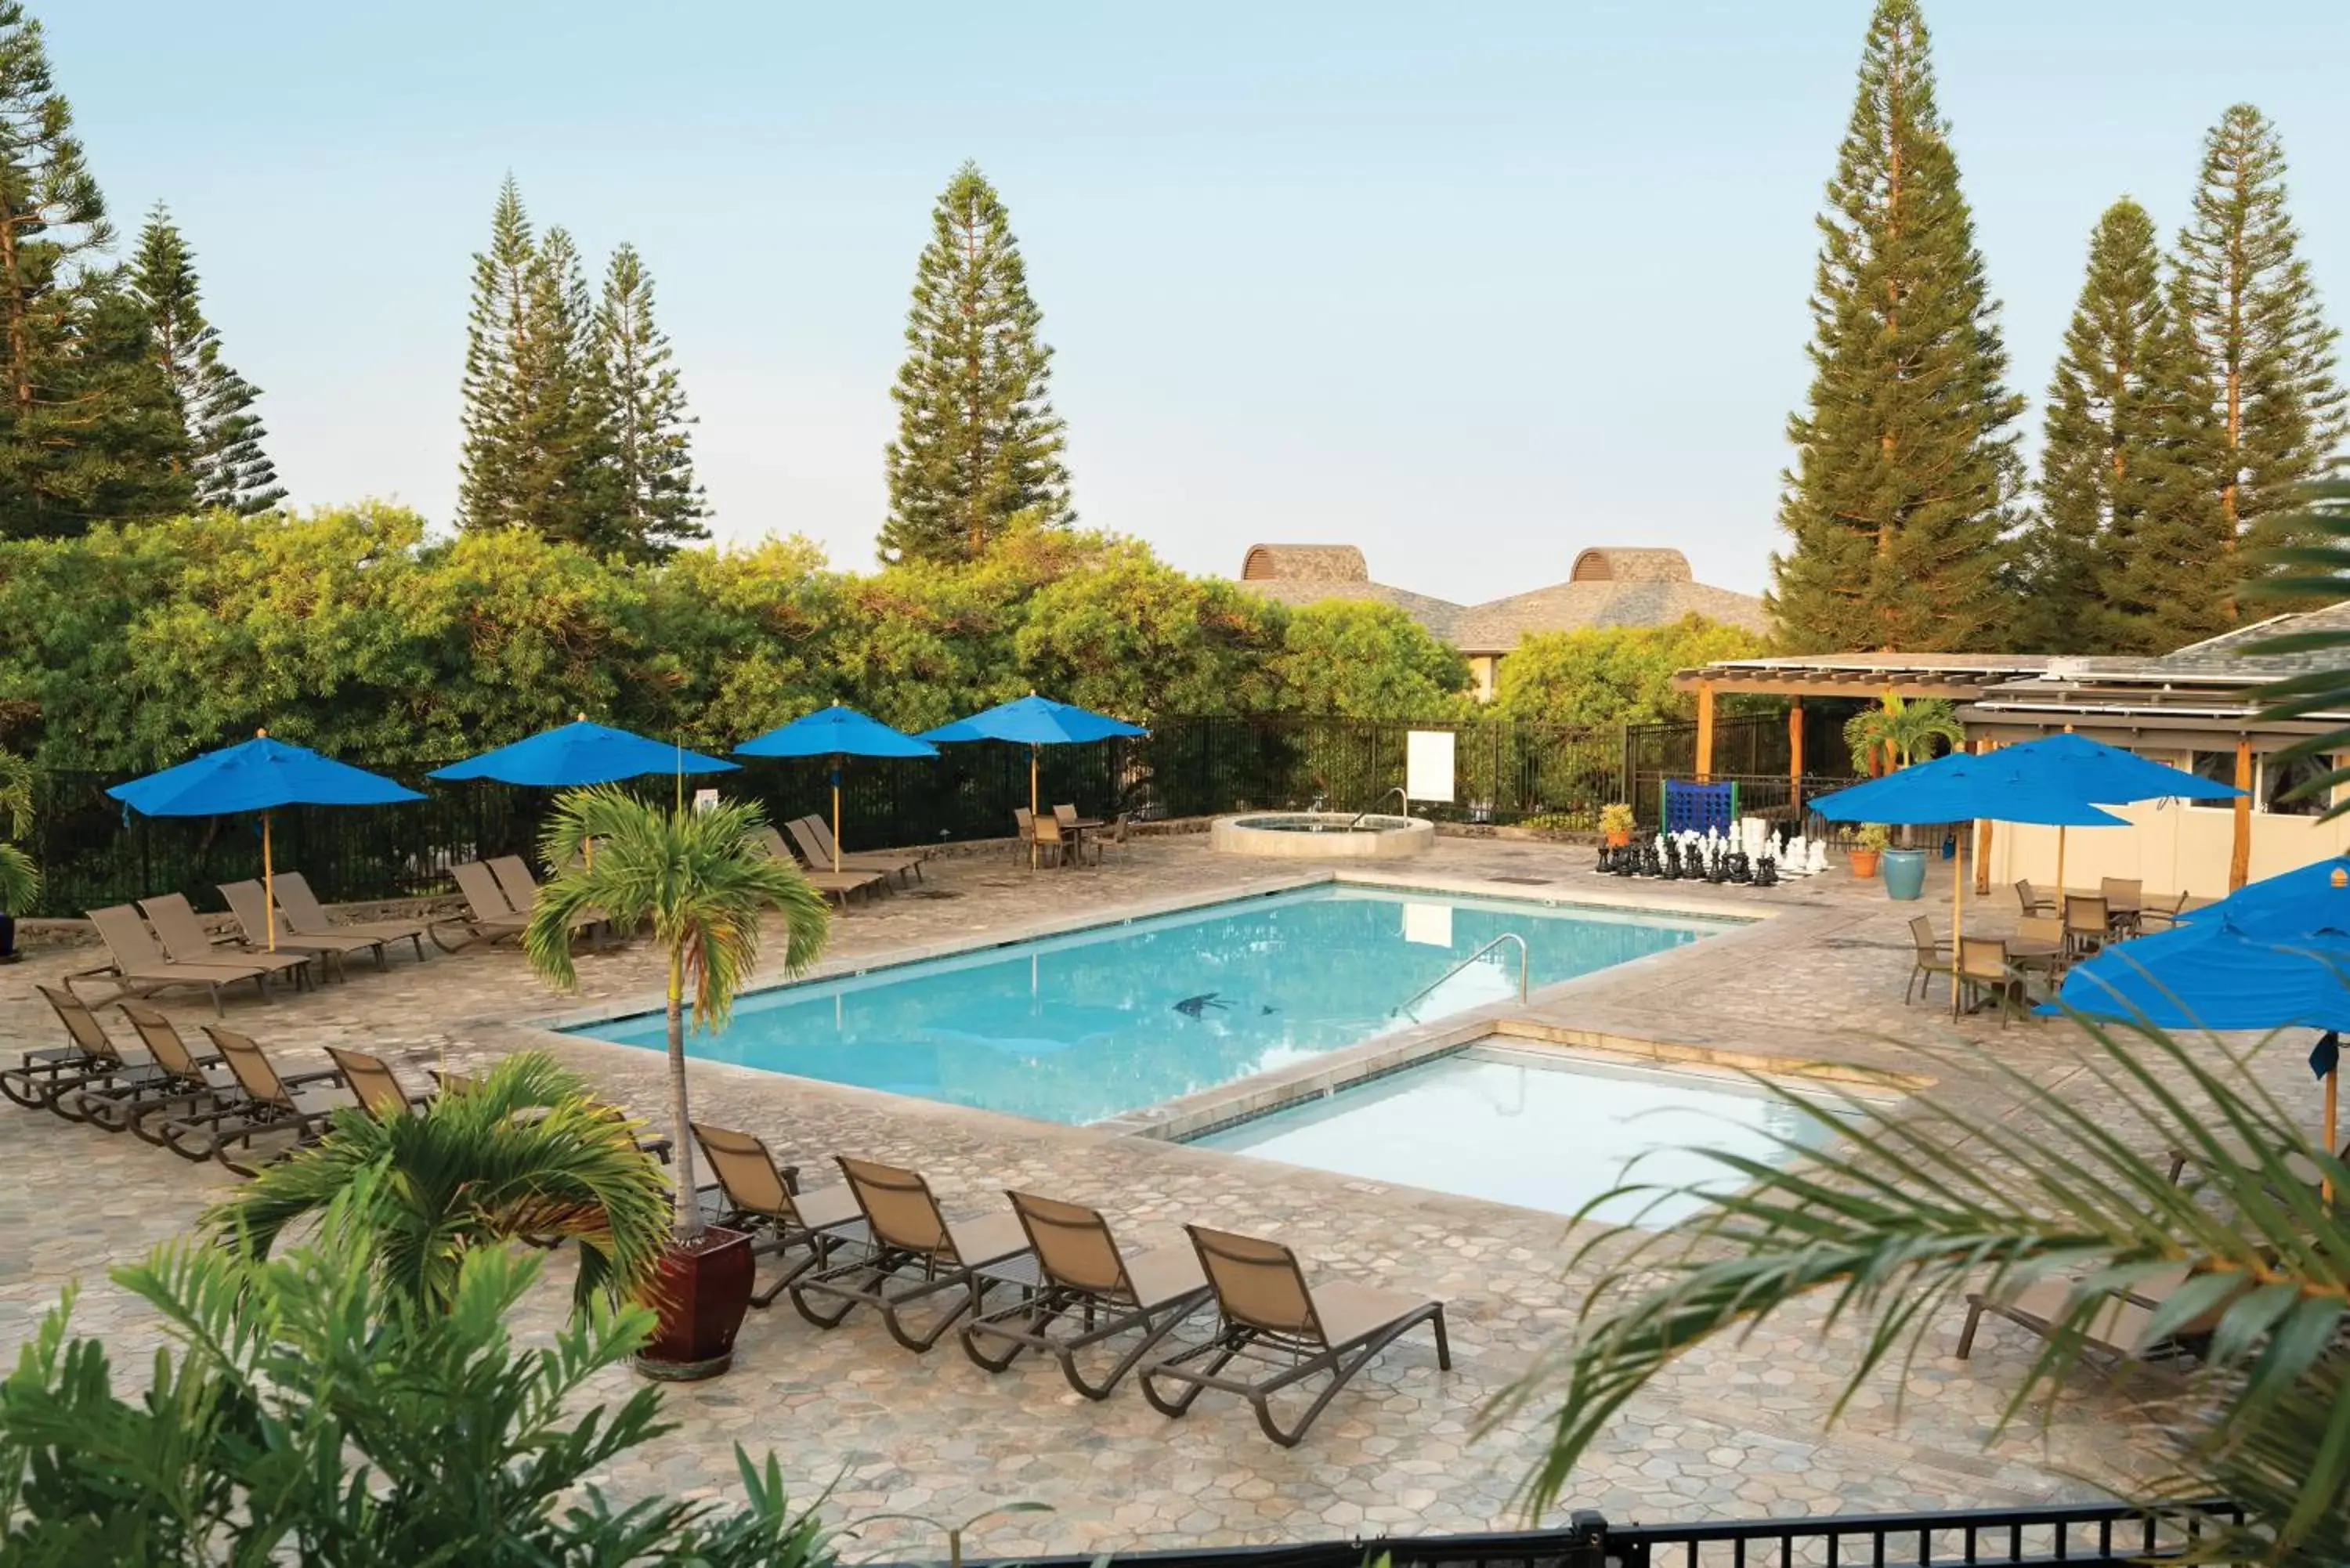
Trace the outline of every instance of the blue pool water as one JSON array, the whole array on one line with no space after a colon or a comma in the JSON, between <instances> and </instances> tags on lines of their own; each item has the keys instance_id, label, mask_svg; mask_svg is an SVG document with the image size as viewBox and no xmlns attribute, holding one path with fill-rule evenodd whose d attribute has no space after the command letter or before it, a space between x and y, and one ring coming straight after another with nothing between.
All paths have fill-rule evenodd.
<instances>
[{"instance_id":1,"label":"blue pool water","mask_svg":"<svg viewBox=\"0 0 2350 1568\"><path fill-rule=\"evenodd\" d=\"M758 993L743 999L723 1033L688 1035L687 1052L698 1057L1068 1124L1097 1121L1515 994L1517 957L1506 944L1399 1017L1395 1011L1494 936L1514 930L1526 940L1536 988L1701 939L1730 922L1326 884ZM573 1032L626 1044L660 1048L666 1038L662 1018L651 1013L582 1026Z\"/></svg>"}]
</instances>

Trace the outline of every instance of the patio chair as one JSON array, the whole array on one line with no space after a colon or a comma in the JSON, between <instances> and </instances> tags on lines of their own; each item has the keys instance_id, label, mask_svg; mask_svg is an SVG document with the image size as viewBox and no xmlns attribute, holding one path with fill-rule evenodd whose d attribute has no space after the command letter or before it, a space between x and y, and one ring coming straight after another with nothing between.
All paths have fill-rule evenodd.
<instances>
[{"instance_id":1,"label":"patio chair","mask_svg":"<svg viewBox=\"0 0 2350 1568\"><path fill-rule=\"evenodd\" d=\"M452 953L478 941L496 942L519 940L528 925L527 916L514 909L486 864L473 862L450 867L449 870L466 906L464 915L434 922L429 929L434 944ZM452 925L462 929L464 937L452 945L442 933Z\"/></svg>"},{"instance_id":2,"label":"patio chair","mask_svg":"<svg viewBox=\"0 0 2350 1568\"><path fill-rule=\"evenodd\" d=\"M1116 815L1107 827L1094 830L1087 836L1097 863L1100 865L1113 849L1122 854L1129 846L1130 814L1121 812Z\"/></svg>"},{"instance_id":3,"label":"patio chair","mask_svg":"<svg viewBox=\"0 0 2350 1568\"><path fill-rule=\"evenodd\" d=\"M1029 853L1035 841L1033 813L1028 808L1014 807L1015 826L1014 853L1024 858L1034 858Z\"/></svg>"},{"instance_id":4,"label":"patio chair","mask_svg":"<svg viewBox=\"0 0 2350 1568\"><path fill-rule=\"evenodd\" d=\"M812 1324L835 1327L860 1304L875 1307L892 1338L917 1354L926 1352L965 1315L984 1309L986 1293L996 1283L1035 1284L1035 1276L1028 1241L1017 1215L1007 1210L968 1220L946 1220L923 1178L910 1170L847 1156L837 1159L866 1220L870 1239L859 1257L818 1270L789 1286L794 1305ZM949 1293L954 1297L925 1329L916 1331L907 1321L908 1311Z\"/></svg>"},{"instance_id":5,"label":"patio chair","mask_svg":"<svg viewBox=\"0 0 2350 1568\"><path fill-rule=\"evenodd\" d=\"M2065 961L2070 963L2101 950L2110 938L2109 910L2105 898L2100 896L2068 894L2064 898L2064 934Z\"/></svg>"},{"instance_id":6,"label":"patio chair","mask_svg":"<svg viewBox=\"0 0 2350 1568\"><path fill-rule=\"evenodd\" d=\"M379 1121L392 1122L431 1104L434 1096L429 1092L409 1092L387 1062L376 1055L350 1049L330 1045L325 1047L346 1085L349 1088L359 1106Z\"/></svg>"},{"instance_id":7,"label":"patio chair","mask_svg":"<svg viewBox=\"0 0 2350 1568\"><path fill-rule=\"evenodd\" d=\"M2168 929L2178 924L2184 912L2190 895L2184 888L2168 902L2159 899L2143 904L2139 912L2137 924L2141 931L2156 927Z\"/></svg>"},{"instance_id":8,"label":"patio chair","mask_svg":"<svg viewBox=\"0 0 2350 1568\"><path fill-rule=\"evenodd\" d=\"M2181 1181L2189 1166L2210 1168L2212 1154L2199 1145L2180 1144L2168 1149L2168 1179L2174 1187ZM2324 1174L2308 1153L2297 1148L2282 1151L2282 1163L2288 1176L2305 1189L2315 1189L2323 1185ZM2214 1139L2223 1156L2247 1170L2257 1169L2262 1162L2253 1146L2230 1131L2215 1134ZM2338 1157L2350 1161L2350 1145L2345 1145ZM2309 1140L2313 1151L2316 1139Z\"/></svg>"},{"instance_id":9,"label":"patio chair","mask_svg":"<svg viewBox=\"0 0 2350 1568\"><path fill-rule=\"evenodd\" d=\"M1093 1209L1013 1190L1007 1194L1033 1248L1041 1282L1016 1302L975 1316L960 1336L967 1355L986 1371L1002 1372L1026 1350L1053 1355L1069 1386L1089 1399L1101 1400L1170 1333L1208 1302L1211 1293L1194 1250L1170 1247L1126 1257L1103 1215ZM1139 1331L1139 1337L1099 1380L1089 1380L1077 1366L1077 1353L1117 1336ZM1051 1326L1076 1318L1078 1333L1055 1336Z\"/></svg>"},{"instance_id":10,"label":"patio chair","mask_svg":"<svg viewBox=\"0 0 2350 1568\"><path fill-rule=\"evenodd\" d=\"M69 1121L83 1122L91 1118L81 1098L82 1091L116 1088L151 1080L158 1075L151 1063L125 1057L88 1006L68 992L36 983L36 989L49 1004L72 1042L68 1045L30 1048L23 1053L17 1066L0 1071L0 1095L26 1108L53 1110Z\"/></svg>"},{"instance_id":11,"label":"patio chair","mask_svg":"<svg viewBox=\"0 0 2350 1568\"><path fill-rule=\"evenodd\" d=\"M2159 1303L2186 1281L2190 1271L2183 1268L2144 1281L2126 1291L2113 1290L2080 1332L2082 1349L2111 1365L2172 1359L2195 1354L2186 1342L2210 1332L2224 1309L2225 1303L2168 1334L2158 1337L2149 1332ZM2080 1287L2075 1281L2051 1278L2021 1284L1999 1292L1967 1294L1968 1314L1953 1354L1960 1359L1969 1359L1981 1318L1987 1314L2007 1318L2043 1338L2054 1338Z\"/></svg>"},{"instance_id":12,"label":"patio chair","mask_svg":"<svg viewBox=\"0 0 2350 1568\"><path fill-rule=\"evenodd\" d=\"M808 818L788 820L784 826L796 853L795 857L806 875L860 878L860 887L893 890L891 878L899 874L897 868L844 858L837 874L825 845L811 830Z\"/></svg>"},{"instance_id":13,"label":"patio chair","mask_svg":"<svg viewBox=\"0 0 2350 1568\"><path fill-rule=\"evenodd\" d=\"M928 850L868 849L853 852L840 851L838 857L841 869L878 870L898 877L901 884L910 871L918 881L922 878L921 865L929 857ZM838 847L829 826L821 815L812 814L798 820L805 825L818 854L817 864L829 868Z\"/></svg>"},{"instance_id":14,"label":"patio chair","mask_svg":"<svg viewBox=\"0 0 2350 1568\"><path fill-rule=\"evenodd\" d=\"M1970 993L1972 1006L1988 998L2000 1007L2002 1028L2025 1005L2023 984L2008 961L2005 940L1997 938L1960 937L1958 956L1958 981Z\"/></svg>"},{"instance_id":15,"label":"patio chair","mask_svg":"<svg viewBox=\"0 0 2350 1568\"><path fill-rule=\"evenodd\" d=\"M2018 919L2016 933L2018 937L2047 945L2054 950L2048 956L2009 954L2010 962L2019 969L2043 971L2052 988L2061 980L2067 967L2064 961L2064 929L2062 919L2052 916L2032 916Z\"/></svg>"},{"instance_id":16,"label":"patio chair","mask_svg":"<svg viewBox=\"0 0 2350 1568\"><path fill-rule=\"evenodd\" d=\"M140 899L139 907L159 939L166 956L175 961L203 962L219 957L260 967L274 976L289 977L298 989L309 984L314 971L308 954L270 952L238 944L215 942L183 894L171 893Z\"/></svg>"},{"instance_id":17,"label":"patio chair","mask_svg":"<svg viewBox=\"0 0 2350 1568\"><path fill-rule=\"evenodd\" d=\"M419 962L426 958L425 940L431 922L420 919L398 919L339 922L332 919L300 871L277 871L274 878L274 891L282 916L290 929L299 936L368 936L389 945L406 940L412 942Z\"/></svg>"},{"instance_id":18,"label":"patio chair","mask_svg":"<svg viewBox=\"0 0 2350 1568\"><path fill-rule=\"evenodd\" d=\"M1432 1324L1440 1369L1451 1366L1442 1303L1426 1297L1342 1282L1310 1289L1293 1251L1281 1243L1190 1225L1186 1227L1213 1291L1220 1320L1213 1337L1143 1369L1139 1378L1146 1399L1165 1415L1181 1417L1204 1391L1211 1388L1247 1399L1265 1434L1282 1447L1295 1447L1338 1392L1397 1338L1424 1322ZM1332 1380L1292 1425L1283 1426L1271 1409L1270 1396L1321 1373ZM1275 1369L1253 1380L1223 1375L1230 1363L1243 1357L1269 1362ZM1185 1386L1171 1398L1159 1390L1160 1379Z\"/></svg>"},{"instance_id":19,"label":"patio chair","mask_svg":"<svg viewBox=\"0 0 2350 1568\"><path fill-rule=\"evenodd\" d=\"M2028 879L2019 879L2013 885L2022 915L2026 917L2053 916L2057 912L2056 900L2052 895L2036 890Z\"/></svg>"},{"instance_id":20,"label":"patio chair","mask_svg":"<svg viewBox=\"0 0 2350 1568\"><path fill-rule=\"evenodd\" d=\"M1033 818L1034 840L1039 864L1057 867L1064 864L1084 864L1083 841L1065 835L1058 821L1054 816L1039 815Z\"/></svg>"},{"instance_id":21,"label":"patio chair","mask_svg":"<svg viewBox=\"0 0 2350 1568\"><path fill-rule=\"evenodd\" d=\"M225 956L200 963L176 961L167 957L140 912L128 904L89 911L88 917L106 947L110 961L108 965L68 974L65 984L70 992L77 979L110 978L116 982L120 995L144 997L172 987L203 988L210 992L216 1016L223 1016L222 988L249 981L255 983L265 1002L270 1000L269 968Z\"/></svg>"},{"instance_id":22,"label":"patio chair","mask_svg":"<svg viewBox=\"0 0 2350 1568\"><path fill-rule=\"evenodd\" d=\"M134 1002L122 1002L119 1009L135 1031L157 1070L154 1078L83 1094L80 1100L90 1122L107 1131L128 1131L146 1142L169 1148L194 1160L208 1157L206 1148L191 1152L166 1137L166 1130L174 1121L199 1125L234 1100L243 1098L234 1078L216 1054L199 1057L186 1044L168 1017L153 1008Z\"/></svg>"},{"instance_id":23,"label":"patio chair","mask_svg":"<svg viewBox=\"0 0 2350 1568\"><path fill-rule=\"evenodd\" d=\"M380 971L389 970L384 948L390 939L359 930L296 932L282 908L272 902L264 883L255 879L219 885L218 888L248 944L265 940L274 925L278 950L312 955L338 978L346 978L345 961L350 954L371 951Z\"/></svg>"},{"instance_id":24,"label":"patio chair","mask_svg":"<svg viewBox=\"0 0 2350 1568\"><path fill-rule=\"evenodd\" d=\"M806 1272L827 1265L837 1248L862 1244L868 1232L855 1194L846 1184L803 1194L797 1188L797 1168L778 1164L756 1136L697 1122L691 1127L712 1168L724 1209L715 1222L752 1233L754 1254L803 1252L771 1285L752 1294L753 1305L765 1307Z\"/></svg>"},{"instance_id":25,"label":"patio chair","mask_svg":"<svg viewBox=\"0 0 2350 1568\"><path fill-rule=\"evenodd\" d=\"M334 1111L359 1104L338 1068L282 1075L257 1041L217 1024L204 1027L244 1096L230 1115L214 1123L209 1153L238 1176L254 1176L265 1162L252 1162L249 1158L255 1137L291 1132L294 1148L316 1142L329 1128ZM244 1152L245 1160L230 1158L232 1148Z\"/></svg>"},{"instance_id":26,"label":"patio chair","mask_svg":"<svg viewBox=\"0 0 2350 1568\"><path fill-rule=\"evenodd\" d=\"M2139 934L2143 890L2142 878L2101 877L2100 895L2106 900L2109 920L2116 935L2126 936Z\"/></svg>"},{"instance_id":27,"label":"patio chair","mask_svg":"<svg viewBox=\"0 0 2350 1568\"><path fill-rule=\"evenodd\" d=\"M331 978L347 979L343 962L349 952L373 950L380 968L385 968L382 941L362 936L298 936L290 929L258 880L220 885L219 889L237 922L247 947L268 941L274 926L277 952L308 956Z\"/></svg>"},{"instance_id":28,"label":"patio chair","mask_svg":"<svg viewBox=\"0 0 2350 1568\"><path fill-rule=\"evenodd\" d=\"M1954 973L1953 963L1946 942L1935 936L1929 917L1920 915L1910 919L1908 924L1913 942L1913 967L1905 987L1904 1006L1910 1004L1912 986L1916 988L1918 999L1923 1000L1927 994L1933 976L1951 977Z\"/></svg>"}]
</instances>

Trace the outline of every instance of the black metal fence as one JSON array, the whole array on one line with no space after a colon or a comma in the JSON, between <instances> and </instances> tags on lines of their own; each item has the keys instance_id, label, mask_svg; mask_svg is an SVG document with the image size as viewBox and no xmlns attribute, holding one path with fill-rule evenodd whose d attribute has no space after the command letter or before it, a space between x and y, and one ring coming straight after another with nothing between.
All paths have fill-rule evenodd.
<instances>
[{"instance_id":1,"label":"black metal fence","mask_svg":"<svg viewBox=\"0 0 2350 1568\"><path fill-rule=\"evenodd\" d=\"M2149 1563L2177 1558L2214 1540L2216 1532L2243 1525L2242 1511L2231 1503L2213 1501L2182 1505L2151 1515L2117 1502L2055 1507L1834 1516L1654 1526L1616 1526L1596 1511L1577 1511L1565 1530L1507 1533L1378 1537L1292 1545L1147 1552L1116 1556L1113 1568L1347 1568L1385 1561L1394 1568L2018 1568ZM1032 1568L1092 1568L1101 1558L1072 1556L1022 1558ZM971 1568L1010 1568L1007 1561Z\"/></svg>"}]
</instances>

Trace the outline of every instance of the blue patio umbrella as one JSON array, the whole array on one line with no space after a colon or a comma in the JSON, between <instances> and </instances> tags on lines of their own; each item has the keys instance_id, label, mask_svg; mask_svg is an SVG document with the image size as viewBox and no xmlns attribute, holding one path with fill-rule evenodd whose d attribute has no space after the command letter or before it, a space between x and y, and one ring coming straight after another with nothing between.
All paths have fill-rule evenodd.
<instances>
[{"instance_id":1,"label":"blue patio umbrella","mask_svg":"<svg viewBox=\"0 0 2350 1568\"><path fill-rule=\"evenodd\" d=\"M770 730L735 748L736 756L775 757L831 757L832 828L835 874L840 870L841 832L841 759L850 755L886 758L936 757L935 746L907 735L859 711L836 702L779 727Z\"/></svg>"},{"instance_id":2,"label":"blue patio umbrella","mask_svg":"<svg viewBox=\"0 0 2350 1568\"><path fill-rule=\"evenodd\" d=\"M1088 710L1045 699L1033 693L925 732L918 739L942 744L993 740L1028 745L1031 751L1031 817L1038 811L1038 747L1049 744L1088 743L1119 736L1137 736L1148 733L1143 728Z\"/></svg>"},{"instance_id":3,"label":"blue patio umbrella","mask_svg":"<svg viewBox=\"0 0 2350 1568\"><path fill-rule=\"evenodd\" d=\"M108 788L107 794L144 815L203 816L254 812L261 813L265 894L270 909L275 907L270 812L292 805L382 805L425 798L397 782L296 746L270 739L265 729L252 740L209 753L152 774ZM273 919L266 945L275 950L276 930Z\"/></svg>"},{"instance_id":4,"label":"blue patio umbrella","mask_svg":"<svg viewBox=\"0 0 2350 1568\"><path fill-rule=\"evenodd\" d=\"M2224 920L2243 934L2266 938L2289 938L2320 929L2350 933L2350 857L2334 856L2276 876L2250 883L2220 900L2177 917L2186 926Z\"/></svg>"},{"instance_id":5,"label":"blue patio umbrella","mask_svg":"<svg viewBox=\"0 0 2350 1568\"><path fill-rule=\"evenodd\" d=\"M2060 769L2043 764L2013 767L2007 761L2020 747L1982 754L1958 753L1817 798L1812 807L1829 820L1876 822L1893 825L1931 825L1984 819L2047 826L2125 826L2126 823L2090 803ZM1953 877L1953 961L1957 968L1963 929L1964 867ZM1960 988L1952 983L1954 1015Z\"/></svg>"},{"instance_id":6,"label":"blue patio umbrella","mask_svg":"<svg viewBox=\"0 0 2350 1568\"><path fill-rule=\"evenodd\" d=\"M2239 788L2140 757L2126 750L2074 733L2060 733L2002 749L1994 754L2014 767L2054 770L2085 799L2106 806L2169 798L2210 801L2237 798L2244 793ZM2067 825L2058 825L2056 884L2061 897L2064 887Z\"/></svg>"},{"instance_id":7,"label":"blue patio umbrella","mask_svg":"<svg viewBox=\"0 0 2350 1568\"><path fill-rule=\"evenodd\" d=\"M591 722L583 715L576 721L431 772L429 778L450 782L485 779L540 787L575 787L606 784L650 774L699 774L736 770L736 763L684 750L681 745Z\"/></svg>"}]
</instances>

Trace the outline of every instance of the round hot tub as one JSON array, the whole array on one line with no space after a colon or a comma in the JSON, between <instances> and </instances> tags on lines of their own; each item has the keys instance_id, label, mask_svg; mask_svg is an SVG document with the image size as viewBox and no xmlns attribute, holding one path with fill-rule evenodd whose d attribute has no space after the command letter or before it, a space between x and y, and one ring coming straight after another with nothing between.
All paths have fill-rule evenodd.
<instances>
[{"instance_id":1,"label":"round hot tub","mask_svg":"<svg viewBox=\"0 0 2350 1568\"><path fill-rule=\"evenodd\" d=\"M1391 858L1419 854L1429 847L1435 836L1433 823L1407 816L1328 813L1264 813L1217 818L1210 826L1210 847L1218 851L1267 857L1302 859Z\"/></svg>"}]
</instances>

